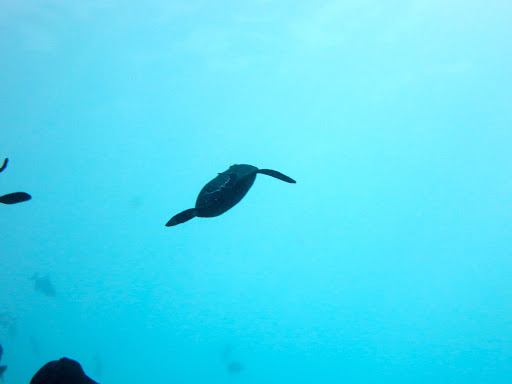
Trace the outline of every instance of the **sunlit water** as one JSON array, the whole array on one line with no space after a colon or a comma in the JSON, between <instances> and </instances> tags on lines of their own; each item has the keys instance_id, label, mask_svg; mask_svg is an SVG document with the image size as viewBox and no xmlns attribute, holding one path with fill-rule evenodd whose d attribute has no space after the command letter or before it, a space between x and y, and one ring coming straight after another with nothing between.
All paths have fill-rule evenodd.
<instances>
[{"instance_id":1,"label":"sunlit water","mask_svg":"<svg viewBox=\"0 0 512 384\"><path fill-rule=\"evenodd\" d=\"M512 383L512 75L512 9L508 1L244 1L119 1L1 0L0 5L0 161L7 156L10 164L0 176L0 194L22 191L32 194L30 202L0 206L0 342L4 349L5 383L26 383L45 362L66 356L80 361L88 375L102 383ZM168 229L164 224L175 214L193 206L198 193L205 183L235 163L274 169L298 180L294 186L260 174L246 197L234 208L218 218L198 219ZM55 289L55 298L34 290L33 275L48 276Z\"/></svg>"}]
</instances>

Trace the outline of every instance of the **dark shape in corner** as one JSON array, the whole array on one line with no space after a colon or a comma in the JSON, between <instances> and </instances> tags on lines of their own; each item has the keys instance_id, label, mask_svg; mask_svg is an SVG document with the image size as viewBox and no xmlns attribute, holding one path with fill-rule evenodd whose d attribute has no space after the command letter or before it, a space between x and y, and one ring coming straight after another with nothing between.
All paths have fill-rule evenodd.
<instances>
[{"instance_id":1,"label":"dark shape in corner","mask_svg":"<svg viewBox=\"0 0 512 384\"><path fill-rule=\"evenodd\" d=\"M33 377L30 382L30 384L100 384L87 376L78 362L64 357L59 360L52 361L43 366Z\"/></svg>"},{"instance_id":2,"label":"dark shape in corner","mask_svg":"<svg viewBox=\"0 0 512 384\"><path fill-rule=\"evenodd\" d=\"M267 175L289 183L296 183L296 181L281 173L273 170L265 169L259 169L254 166L243 164L233 165L227 170L221 173L216 177L205 185L200 192L196 201L195 208L188 209L176 215L169 220L166 225L168 227L177 225L185 222L195 217L215 217L222 214L237 204L246 194L253 184L258 173Z\"/></svg>"},{"instance_id":3,"label":"dark shape in corner","mask_svg":"<svg viewBox=\"0 0 512 384\"><path fill-rule=\"evenodd\" d=\"M34 281L34 288L35 290L40 292L49 297L55 297L56 295L55 289L51 281L48 276L41 277L36 273L29 279Z\"/></svg>"},{"instance_id":4,"label":"dark shape in corner","mask_svg":"<svg viewBox=\"0 0 512 384\"><path fill-rule=\"evenodd\" d=\"M7 368L7 366L1 366L0 364L0 381L3 381L3 375ZM3 349L0 343L0 361L1 361L3 353Z\"/></svg>"},{"instance_id":5,"label":"dark shape in corner","mask_svg":"<svg viewBox=\"0 0 512 384\"><path fill-rule=\"evenodd\" d=\"M15 204L30 200L31 196L28 194L24 192L14 192L16 193L11 193L1 196L0 197L0 203L11 205L11 204ZM5 158L3 163L1 167L0 168L0 172L4 171L7 166L8 162L8 158Z\"/></svg>"}]
</instances>

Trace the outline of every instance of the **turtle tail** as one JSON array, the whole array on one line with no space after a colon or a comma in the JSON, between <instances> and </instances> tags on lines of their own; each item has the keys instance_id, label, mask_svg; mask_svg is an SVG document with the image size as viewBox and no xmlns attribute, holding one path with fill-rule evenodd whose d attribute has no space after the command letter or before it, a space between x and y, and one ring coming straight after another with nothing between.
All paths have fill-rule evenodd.
<instances>
[{"instance_id":1,"label":"turtle tail","mask_svg":"<svg viewBox=\"0 0 512 384\"><path fill-rule=\"evenodd\" d=\"M174 216L167 222L166 226L168 227L177 225L185 222L188 221L193 218L196 217L196 210L197 209L193 208L192 209L188 209Z\"/></svg>"},{"instance_id":2,"label":"turtle tail","mask_svg":"<svg viewBox=\"0 0 512 384\"><path fill-rule=\"evenodd\" d=\"M293 179L277 171L268 169L260 169L256 172L258 173L267 175L278 179L289 183L295 183L297 182Z\"/></svg>"}]
</instances>

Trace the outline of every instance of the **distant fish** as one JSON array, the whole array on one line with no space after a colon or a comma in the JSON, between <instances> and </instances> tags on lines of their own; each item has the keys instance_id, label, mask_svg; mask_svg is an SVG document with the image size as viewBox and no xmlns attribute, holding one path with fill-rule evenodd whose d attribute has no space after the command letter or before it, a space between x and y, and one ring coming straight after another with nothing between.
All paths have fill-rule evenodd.
<instances>
[{"instance_id":1,"label":"distant fish","mask_svg":"<svg viewBox=\"0 0 512 384\"><path fill-rule=\"evenodd\" d=\"M231 374L239 374L244 368L244 367L239 361L233 360L232 356L233 348L230 344L227 344L223 350L221 354L221 358L223 362L226 366L227 371Z\"/></svg>"},{"instance_id":2,"label":"distant fish","mask_svg":"<svg viewBox=\"0 0 512 384\"><path fill-rule=\"evenodd\" d=\"M5 328L11 337L15 337L17 329L16 328L16 319L8 313L7 312L3 312L1 313L0 314L0 328Z\"/></svg>"},{"instance_id":3,"label":"distant fish","mask_svg":"<svg viewBox=\"0 0 512 384\"><path fill-rule=\"evenodd\" d=\"M236 361L232 361L227 365L227 369L230 374L239 374L244 368L244 367L240 362Z\"/></svg>"},{"instance_id":4,"label":"distant fish","mask_svg":"<svg viewBox=\"0 0 512 384\"><path fill-rule=\"evenodd\" d=\"M30 382L30 384L99 384L87 376L78 362L64 357L59 360L52 361L43 366L33 377Z\"/></svg>"},{"instance_id":5,"label":"distant fish","mask_svg":"<svg viewBox=\"0 0 512 384\"><path fill-rule=\"evenodd\" d=\"M28 194L24 192L16 192L0 196L0 203L11 205L11 204L15 204L30 200L31 196ZM0 172L4 171L7 166L8 162L8 158L5 158L3 162L2 166L0 166Z\"/></svg>"},{"instance_id":6,"label":"distant fish","mask_svg":"<svg viewBox=\"0 0 512 384\"><path fill-rule=\"evenodd\" d=\"M34 288L35 290L40 292L49 297L55 297L56 295L55 289L53 285L48 276L42 277L40 277L36 272L31 278L34 282Z\"/></svg>"}]
</instances>

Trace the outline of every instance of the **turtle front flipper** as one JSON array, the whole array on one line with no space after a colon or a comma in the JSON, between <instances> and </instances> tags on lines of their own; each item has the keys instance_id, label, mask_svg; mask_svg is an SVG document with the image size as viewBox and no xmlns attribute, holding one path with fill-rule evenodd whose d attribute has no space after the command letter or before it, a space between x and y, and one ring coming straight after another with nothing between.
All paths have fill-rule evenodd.
<instances>
[{"instance_id":1,"label":"turtle front flipper","mask_svg":"<svg viewBox=\"0 0 512 384\"><path fill-rule=\"evenodd\" d=\"M31 197L29 194L22 192L14 192L16 193L5 194L7 195L0 196L0 203L7 204L14 204L26 201L31 199Z\"/></svg>"},{"instance_id":2,"label":"turtle front flipper","mask_svg":"<svg viewBox=\"0 0 512 384\"><path fill-rule=\"evenodd\" d=\"M267 175L278 179L289 183L295 183L297 182L293 179L277 171L268 169L260 169L256 172L258 173Z\"/></svg>"},{"instance_id":3,"label":"turtle front flipper","mask_svg":"<svg viewBox=\"0 0 512 384\"><path fill-rule=\"evenodd\" d=\"M193 218L196 217L196 210L197 209L193 208L192 209L188 209L176 215L169 220L166 225L168 227L177 225L185 222L188 221Z\"/></svg>"},{"instance_id":4,"label":"turtle front flipper","mask_svg":"<svg viewBox=\"0 0 512 384\"><path fill-rule=\"evenodd\" d=\"M8 162L8 158L5 158L3 162L2 166L0 166L0 172L2 172L7 166Z\"/></svg>"}]
</instances>

